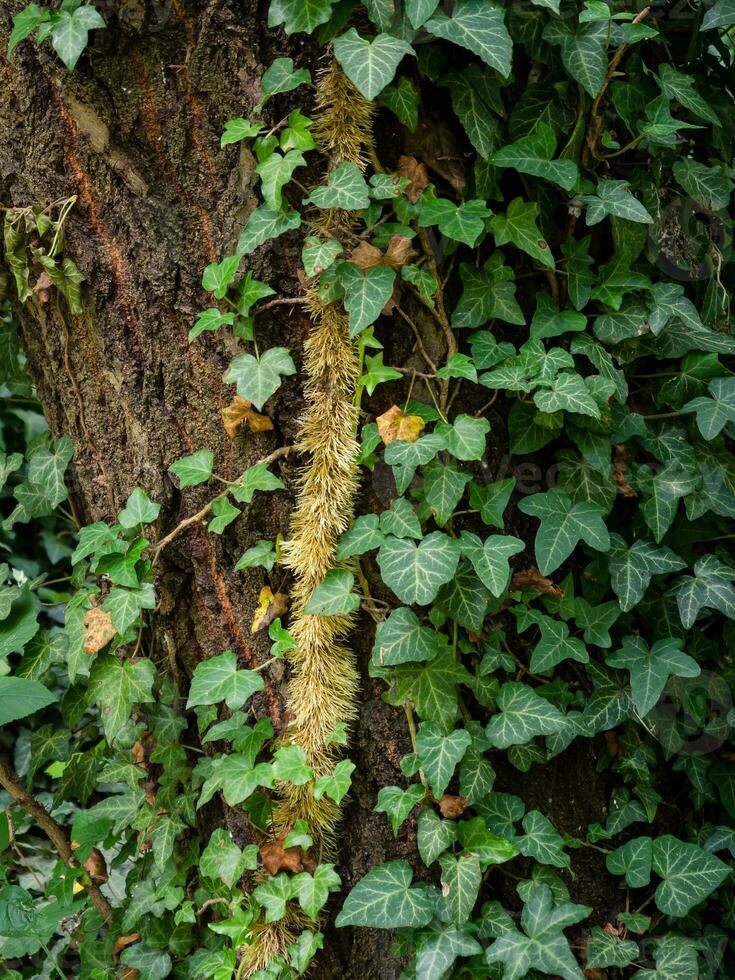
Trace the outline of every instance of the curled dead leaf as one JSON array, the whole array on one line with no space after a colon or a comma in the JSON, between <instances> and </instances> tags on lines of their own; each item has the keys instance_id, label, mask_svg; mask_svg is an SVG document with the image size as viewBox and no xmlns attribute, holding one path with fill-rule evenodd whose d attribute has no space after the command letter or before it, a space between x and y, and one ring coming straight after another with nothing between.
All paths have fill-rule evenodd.
<instances>
[{"instance_id":1,"label":"curled dead leaf","mask_svg":"<svg viewBox=\"0 0 735 980\"><path fill-rule=\"evenodd\" d=\"M262 588L259 594L258 606L254 615L251 628L251 633L255 633L268 627L274 619L284 615L288 608L287 596L279 592L273 594L268 586Z\"/></svg>"},{"instance_id":2,"label":"curled dead leaf","mask_svg":"<svg viewBox=\"0 0 735 980\"><path fill-rule=\"evenodd\" d=\"M41 304L47 303L49 299L50 290L53 285L53 281L46 270L43 270L40 274L33 288L33 291Z\"/></svg>"},{"instance_id":3,"label":"curled dead leaf","mask_svg":"<svg viewBox=\"0 0 735 980\"><path fill-rule=\"evenodd\" d=\"M398 269L409 262L415 255L411 240L405 236L401 235L393 235L390 239L384 257L383 264L390 266L391 268Z\"/></svg>"},{"instance_id":4,"label":"curled dead leaf","mask_svg":"<svg viewBox=\"0 0 735 980\"><path fill-rule=\"evenodd\" d=\"M239 396L235 396L228 406L222 409L222 417L225 430L230 439L234 438L239 427L244 423L253 432L273 430L273 421L267 416L259 413L254 410L250 401Z\"/></svg>"},{"instance_id":5,"label":"curled dead leaf","mask_svg":"<svg viewBox=\"0 0 735 980\"><path fill-rule=\"evenodd\" d=\"M140 933L134 932L129 934L120 936L117 939L115 943L113 952L115 957L118 957L121 952L128 946L136 942L141 938Z\"/></svg>"},{"instance_id":6,"label":"curled dead leaf","mask_svg":"<svg viewBox=\"0 0 735 980\"><path fill-rule=\"evenodd\" d=\"M428 186L430 182L427 168L414 157L408 156L400 156L398 163L397 172L399 176L411 181L406 189L406 196L411 203L416 203L424 190Z\"/></svg>"},{"instance_id":7,"label":"curled dead leaf","mask_svg":"<svg viewBox=\"0 0 735 980\"><path fill-rule=\"evenodd\" d=\"M447 794L444 794L438 802L439 809L443 816L447 818L455 818L463 814L466 808L466 800L464 797Z\"/></svg>"},{"instance_id":8,"label":"curled dead leaf","mask_svg":"<svg viewBox=\"0 0 735 980\"><path fill-rule=\"evenodd\" d=\"M376 419L378 431L383 442L386 446L396 440L415 442L425 426L425 421L419 416L405 414L399 406L395 405Z\"/></svg>"},{"instance_id":9,"label":"curled dead leaf","mask_svg":"<svg viewBox=\"0 0 735 980\"><path fill-rule=\"evenodd\" d=\"M527 568L513 575L511 582L511 590L522 589L526 588L535 590L543 594L551 596L560 597L564 597L564 591L550 579L542 575L534 564Z\"/></svg>"},{"instance_id":10,"label":"curled dead leaf","mask_svg":"<svg viewBox=\"0 0 735 980\"><path fill-rule=\"evenodd\" d=\"M383 263L383 254L380 249L363 240L349 255L348 260L363 270L367 270Z\"/></svg>"},{"instance_id":11,"label":"curled dead leaf","mask_svg":"<svg viewBox=\"0 0 735 980\"><path fill-rule=\"evenodd\" d=\"M623 496L628 497L638 497L637 492L628 484L627 476L629 472L628 463L628 454L624 445L620 444L614 445L613 470L618 492Z\"/></svg>"},{"instance_id":12,"label":"curled dead leaf","mask_svg":"<svg viewBox=\"0 0 735 980\"><path fill-rule=\"evenodd\" d=\"M110 613L105 611L95 605L85 615L83 622L85 630L83 649L90 656L96 653L109 643L116 634L116 630L113 626Z\"/></svg>"},{"instance_id":13,"label":"curled dead leaf","mask_svg":"<svg viewBox=\"0 0 735 980\"><path fill-rule=\"evenodd\" d=\"M604 733L607 754L611 757L616 757L620 751L620 747L617 736L616 731L608 731Z\"/></svg>"},{"instance_id":14,"label":"curled dead leaf","mask_svg":"<svg viewBox=\"0 0 735 980\"><path fill-rule=\"evenodd\" d=\"M418 125L406 138L406 148L409 153L420 159L430 168L446 180L460 195L464 190L466 184L462 152L450 127L446 124L425 120ZM399 160L398 175L407 177L410 175L401 173Z\"/></svg>"},{"instance_id":15,"label":"curled dead leaf","mask_svg":"<svg viewBox=\"0 0 735 980\"><path fill-rule=\"evenodd\" d=\"M305 869L302 857L302 851L300 847L292 847L284 848L281 843L276 841L265 844L260 848L260 855L261 861L268 874L273 876L283 869L297 874Z\"/></svg>"},{"instance_id":16,"label":"curled dead leaf","mask_svg":"<svg viewBox=\"0 0 735 980\"><path fill-rule=\"evenodd\" d=\"M108 878L107 868L104 856L98 849L93 847L88 858L83 865L91 880L96 885L106 884Z\"/></svg>"}]
</instances>

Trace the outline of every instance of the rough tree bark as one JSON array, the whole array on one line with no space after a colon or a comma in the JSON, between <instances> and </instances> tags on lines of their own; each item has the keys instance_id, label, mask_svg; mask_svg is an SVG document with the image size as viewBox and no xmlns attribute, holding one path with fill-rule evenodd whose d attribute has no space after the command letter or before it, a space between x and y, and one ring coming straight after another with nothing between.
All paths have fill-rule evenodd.
<instances>
[{"instance_id":1,"label":"rough tree bark","mask_svg":"<svg viewBox=\"0 0 735 980\"><path fill-rule=\"evenodd\" d=\"M73 74L64 70L47 44L23 43L9 62L0 58L0 203L5 206L45 205L76 194L77 202L66 224L66 252L85 274L83 315L70 316L64 304L32 302L16 309L28 362L54 434L68 433L74 442L72 501L82 521L111 520L135 485L163 504L159 525L161 536L206 503L208 490L194 487L181 496L166 472L172 461L200 447L212 449L221 475L235 479L245 467L294 439L301 403L301 379L289 378L269 402L274 431L227 438L220 413L230 396L221 381L233 352L219 335L206 334L191 346L186 335L198 311L209 305L200 285L203 266L231 252L248 214L256 206L254 160L247 149L218 146L226 119L248 115L260 97L258 79L274 57L287 55L312 68L318 53L266 27L268 0L96 1L109 26L91 36L93 43ZM258 571L234 573L235 560L254 541L287 532L292 496L279 492L260 496L220 540L194 524L163 553L158 586L161 600L151 640L156 663L184 679L202 659L233 648L244 666L257 664L268 656L268 640L249 632L262 580ZM372 812L379 786L400 782L399 758L410 749L404 716L380 701L380 687L364 677L360 718L350 756L357 763L351 802L345 816L340 871L348 887L376 863L395 856L415 861L415 835L410 822L395 842L383 817ZM542 785L501 771L498 787L564 801L568 816L559 823L570 832L578 830L580 800L586 821L601 819L600 795L591 784L595 760L576 756L548 769ZM392 980L401 970L390 954L391 936L365 930L330 931L319 964L318 976ZM297 243L261 248L248 267L286 296L297 292ZM268 311L259 324L270 345L283 344L298 358L309 324L298 305ZM284 678L272 673L258 711L270 713L277 731L282 726ZM589 851L589 860L575 868L590 887L574 889L582 901L600 888L599 856ZM0 50L5 51L13 16L24 0L0 0ZM227 825L242 843L247 832L235 809L207 815ZM370 629L355 631L358 660L363 666L369 657ZM287 486L294 476L295 460L276 463ZM410 358L410 343L391 338L392 353ZM367 493L382 497L379 471ZM592 898L604 914L606 895Z\"/></svg>"}]
</instances>

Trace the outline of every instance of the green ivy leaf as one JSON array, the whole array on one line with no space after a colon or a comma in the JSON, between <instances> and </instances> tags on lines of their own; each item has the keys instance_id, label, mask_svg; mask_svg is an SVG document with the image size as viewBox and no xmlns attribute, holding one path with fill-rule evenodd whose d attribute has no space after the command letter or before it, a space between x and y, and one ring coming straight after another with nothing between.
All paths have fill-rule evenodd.
<instances>
[{"instance_id":1,"label":"green ivy leaf","mask_svg":"<svg viewBox=\"0 0 735 980\"><path fill-rule=\"evenodd\" d=\"M603 521L604 510L599 505L587 502L572 503L567 494L555 489L520 501L519 509L525 513L538 518L541 523L535 538L535 551L538 567L542 574L546 575L558 568L571 554L580 539L596 550L606 552L610 546L610 537Z\"/></svg>"},{"instance_id":2,"label":"green ivy leaf","mask_svg":"<svg viewBox=\"0 0 735 980\"><path fill-rule=\"evenodd\" d=\"M27 717L57 701L57 695L39 681L22 677L2 676L0 680L0 726L8 724L19 719Z\"/></svg>"},{"instance_id":3,"label":"green ivy leaf","mask_svg":"<svg viewBox=\"0 0 735 980\"><path fill-rule=\"evenodd\" d=\"M307 872L302 872L294 876L293 881L295 895L302 909L312 920L316 920L321 909L326 903L330 892L340 891L341 881L332 864L321 864L314 871L313 875Z\"/></svg>"},{"instance_id":4,"label":"green ivy leaf","mask_svg":"<svg viewBox=\"0 0 735 980\"><path fill-rule=\"evenodd\" d=\"M540 697L531 687L517 682L508 682L501 687L497 702L499 711L490 721L487 727L487 735L493 745L499 748L507 748L512 745L522 745L538 735L548 735L560 732L569 724L558 709L544 698Z\"/></svg>"},{"instance_id":5,"label":"green ivy leaf","mask_svg":"<svg viewBox=\"0 0 735 980\"><path fill-rule=\"evenodd\" d=\"M297 211L276 211L264 205L255 209L251 214L240 236L236 250L238 256L246 255L251 253L266 241L280 236L288 231L299 228L301 223L301 214Z\"/></svg>"},{"instance_id":6,"label":"green ivy leaf","mask_svg":"<svg viewBox=\"0 0 735 980\"><path fill-rule=\"evenodd\" d=\"M437 899L436 890L424 885L412 886L412 869L406 861L390 861L371 870L354 886L347 896L342 909L335 921L337 928L349 925L388 929L401 928L419 928L428 924L432 919Z\"/></svg>"},{"instance_id":7,"label":"green ivy leaf","mask_svg":"<svg viewBox=\"0 0 735 980\"><path fill-rule=\"evenodd\" d=\"M719 859L695 844L688 844L668 834L652 840L652 868L663 880L656 889L655 902L660 911L667 915L681 917L706 898L730 875L731 868Z\"/></svg>"},{"instance_id":8,"label":"green ivy leaf","mask_svg":"<svg viewBox=\"0 0 735 980\"><path fill-rule=\"evenodd\" d=\"M446 199L429 197L426 191L422 197L419 215L419 227L426 227L437 225L442 234L449 238L463 243L471 247L475 246L485 230L485 221L491 214L484 201L477 199L466 201L458 205Z\"/></svg>"},{"instance_id":9,"label":"green ivy leaf","mask_svg":"<svg viewBox=\"0 0 735 980\"><path fill-rule=\"evenodd\" d=\"M375 322L391 297L396 274L394 270L382 265L375 266L364 271L354 264L347 262L338 266L338 279L345 292L344 305L349 315L349 333L352 338Z\"/></svg>"},{"instance_id":10,"label":"green ivy leaf","mask_svg":"<svg viewBox=\"0 0 735 980\"><path fill-rule=\"evenodd\" d=\"M620 535L611 535L611 545L608 557L608 564L612 587L619 599L621 611L627 612L639 603L643 597L654 575L659 575L678 571L686 567L686 563L667 547L653 545L641 539L636 540L629 548Z\"/></svg>"},{"instance_id":11,"label":"green ivy leaf","mask_svg":"<svg viewBox=\"0 0 735 980\"><path fill-rule=\"evenodd\" d=\"M451 821L441 819L433 810L426 808L419 813L417 824L417 846L423 863L428 867L445 851L453 844L457 837L456 825Z\"/></svg>"},{"instance_id":12,"label":"green ivy leaf","mask_svg":"<svg viewBox=\"0 0 735 980\"><path fill-rule=\"evenodd\" d=\"M679 578L674 590L682 624L687 630L693 626L702 608L714 609L731 619L735 619L735 588L732 584L735 579L735 569L723 564L713 555L706 555L695 563L693 576L686 575Z\"/></svg>"},{"instance_id":13,"label":"green ivy leaf","mask_svg":"<svg viewBox=\"0 0 735 980\"><path fill-rule=\"evenodd\" d=\"M325 795L339 805L351 786L351 776L356 766L348 758L337 763L331 773L321 777L315 782L314 793L315 799L319 800Z\"/></svg>"},{"instance_id":14,"label":"green ivy leaf","mask_svg":"<svg viewBox=\"0 0 735 980\"><path fill-rule=\"evenodd\" d=\"M459 269L464 288L460 299L452 314L452 326L456 328L481 326L493 319L499 319L511 324L520 325L525 324L525 318L515 298L516 288L511 270L503 264L501 253L496 253L479 268L462 262ZM492 366L486 358L479 360L472 349L477 370ZM493 347L497 346L493 337Z\"/></svg>"},{"instance_id":15,"label":"green ivy leaf","mask_svg":"<svg viewBox=\"0 0 735 980\"><path fill-rule=\"evenodd\" d=\"M579 178L578 166L570 160L553 160L557 142L553 128L541 120L532 132L496 151L489 159L493 165L503 168L511 167L519 172L544 179L556 184L567 191L573 190Z\"/></svg>"},{"instance_id":16,"label":"green ivy leaf","mask_svg":"<svg viewBox=\"0 0 735 980\"><path fill-rule=\"evenodd\" d=\"M410 130L415 129L418 124L419 108L419 95L413 83L406 76L401 76L395 83L384 88L380 96L380 101L396 115L400 122Z\"/></svg>"},{"instance_id":17,"label":"green ivy leaf","mask_svg":"<svg viewBox=\"0 0 735 980\"><path fill-rule=\"evenodd\" d=\"M458 857L444 853L439 859L441 870L441 878L444 901L452 921L457 926L462 926L469 918L477 898L482 880L482 875L479 858L472 854L465 854Z\"/></svg>"},{"instance_id":18,"label":"green ivy leaf","mask_svg":"<svg viewBox=\"0 0 735 980\"><path fill-rule=\"evenodd\" d=\"M209 480L211 476L214 462L214 456L212 452L204 448L190 455L175 461L169 468L169 472L178 478L180 489L200 484Z\"/></svg>"},{"instance_id":19,"label":"green ivy leaf","mask_svg":"<svg viewBox=\"0 0 735 980\"><path fill-rule=\"evenodd\" d=\"M525 550L524 542L514 536L492 535L483 542L476 534L462 530L460 539L462 552L471 562L480 580L496 598L503 595L510 577L509 558Z\"/></svg>"},{"instance_id":20,"label":"green ivy leaf","mask_svg":"<svg viewBox=\"0 0 735 980\"><path fill-rule=\"evenodd\" d=\"M372 662L383 666L389 666L409 662L422 662L430 660L437 656L441 648L442 642L441 636L434 629L421 625L413 610L402 607L392 611L386 620L382 621L377 627L372 654Z\"/></svg>"},{"instance_id":21,"label":"green ivy leaf","mask_svg":"<svg viewBox=\"0 0 735 980\"><path fill-rule=\"evenodd\" d=\"M285 745L277 749L274 755L272 766L273 778L278 781L288 782L295 786L299 786L309 782L313 779L313 772L306 762L306 755L303 749L297 745Z\"/></svg>"},{"instance_id":22,"label":"green ivy leaf","mask_svg":"<svg viewBox=\"0 0 735 980\"><path fill-rule=\"evenodd\" d=\"M633 700L641 716L648 714L657 703L670 676L685 677L695 677L700 674L700 666L682 650L682 639L673 637L657 640L650 649L644 638L637 636L628 636L623 639L621 649L606 657L606 662L613 667L627 669L630 673Z\"/></svg>"},{"instance_id":23,"label":"green ivy leaf","mask_svg":"<svg viewBox=\"0 0 735 980\"><path fill-rule=\"evenodd\" d=\"M51 22L51 35L53 47L67 68L73 70L79 58L88 44L88 34L90 30L106 28L105 21L93 5L84 4L73 9L67 4L67 9L62 5L61 9L54 13Z\"/></svg>"},{"instance_id":24,"label":"green ivy leaf","mask_svg":"<svg viewBox=\"0 0 735 980\"><path fill-rule=\"evenodd\" d=\"M426 30L438 37L464 47L480 57L484 62L494 68L504 77L508 77L511 69L512 49L512 41L505 24L505 9L490 0L456 0L451 17L439 11L425 24Z\"/></svg>"},{"instance_id":25,"label":"green ivy leaf","mask_svg":"<svg viewBox=\"0 0 735 980\"><path fill-rule=\"evenodd\" d=\"M467 731L462 729L446 734L433 722L425 722L420 726L416 741L416 748L422 768L426 775L434 795L438 798L442 796L457 766L471 743L471 736Z\"/></svg>"},{"instance_id":26,"label":"green ivy leaf","mask_svg":"<svg viewBox=\"0 0 735 980\"><path fill-rule=\"evenodd\" d=\"M417 545L406 539L387 539L379 550L377 558L383 580L402 602L411 604L428 605L435 599L441 585L451 580L456 570L459 559L459 545L455 540L440 532L432 532Z\"/></svg>"},{"instance_id":27,"label":"green ivy leaf","mask_svg":"<svg viewBox=\"0 0 735 980\"><path fill-rule=\"evenodd\" d=\"M375 811L387 814L395 837L398 831L416 805L422 801L426 794L426 787L419 783L410 785L406 790L393 786L383 787L379 790Z\"/></svg>"},{"instance_id":28,"label":"green ivy leaf","mask_svg":"<svg viewBox=\"0 0 735 980\"><path fill-rule=\"evenodd\" d=\"M317 26L327 23L332 13L332 6L335 0L272 0L268 9L268 27L278 27L280 23L287 34L311 34Z\"/></svg>"},{"instance_id":29,"label":"green ivy leaf","mask_svg":"<svg viewBox=\"0 0 735 980\"><path fill-rule=\"evenodd\" d=\"M88 687L90 698L98 705L105 736L110 743L114 742L122 732L129 720L133 704L150 703L153 699L152 689L156 672L153 663L147 659L141 659L134 663L130 661L122 661L108 654L98 654L91 667Z\"/></svg>"},{"instance_id":30,"label":"green ivy leaf","mask_svg":"<svg viewBox=\"0 0 735 980\"><path fill-rule=\"evenodd\" d=\"M532 672L542 674L551 673L556 665L567 659L571 659L581 663L589 663L589 655L583 642L578 637L571 637L568 626L559 620L544 616L539 623L541 638L534 648L531 658L530 667Z\"/></svg>"},{"instance_id":31,"label":"green ivy leaf","mask_svg":"<svg viewBox=\"0 0 735 980\"><path fill-rule=\"evenodd\" d=\"M535 223L540 210L535 202L525 202L519 197L513 200L507 209L505 215L495 215L490 220L490 229L498 246L511 243L545 266L552 269L556 266L548 244Z\"/></svg>"},{"instance_id":32,"label":"green ivy leaf","mask_svg":"<svg viewBox=\"0 0 735 980\"><path fill-rule=\"evenodd\" d=\"M634 196L629 190L629 182L621 180L602 180L598 182L595 195L583 195L582 200L587 205L586 220L588 226L595 225L608 215L612 215L633 222L651 224L653 219L647 210Z\"/></svg>"},{"instance_id":33,"label":"green ivy leaf","mask_svg":"<svg viewBox=\"0 0 735 980\"><path fill-rule=\"evenodd\" d=\"M199 705L215 704L223 700L231 710L239 709L255 693L263 689L264 683L260 674L252 670L238 669L236 657L231 650L199 663L193 673L187 704L187 709Z\"/></svg>"},{"instance_id":34,"label":"green ivy leaf","mask_svg":"<svg viewBox=\"0 0 735 980\"><path fill-rule=\"evenodd\" d=\"M354 575L349 571L342 569L330 569L326 574L324 580L315 587L307 604L304 611L308 615L331 616L353 612L360 606L360 596L354 592Z\"/></svg>"},{"instance_id":35,"label":"green ivy leaf","mask_svg":"<svg viewBox=\"0 0 735 980\"><path fill-rule=\"evenodd\" d=\"M238 395L250 401L260 411L267 400L280 386L282 377L296 373L296 368L287 348L275 347L267 350L257 357L247 353L238 356L232 362L230 368L224 379L226 383L236 384Z\"/></svg>"},{"instance_id":36,"label":"green ivy leaf","mask_svg":"<svg viewBox=\"0 0 735 980\"><path fill-rule=\"evenodd\" d=\"M333 239L323 239L311 236L306 238L302 250L302 260L307 277L311 277L319 275L333 264L337 256L344 251L341 243Z\"/></svg>"},{"instance_id":37,"label":"green ivy leaf","mask_svg":"<svg viewBox=\"0 0 735 980\"><path fill-rule=\"evenodd\" d=\"M414 53L410 44L391 35L381 33L371 41L361 37L354 28L350 28L347 32L334 41L334 54L347 76L366 99L372 102L392 80L399 64L404 56Z\"/></svg>"}]
</instances>

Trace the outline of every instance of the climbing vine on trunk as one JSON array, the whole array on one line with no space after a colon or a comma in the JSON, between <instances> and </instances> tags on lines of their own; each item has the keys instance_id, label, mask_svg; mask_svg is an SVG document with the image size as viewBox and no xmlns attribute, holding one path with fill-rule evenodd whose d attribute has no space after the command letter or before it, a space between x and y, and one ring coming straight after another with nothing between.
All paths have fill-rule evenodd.
<instances>
[{"instance_id":1,"label":"climbing vine on trunk","mask_svg":"<svg viewBox=\"0 0 735 980\"><path fill-rule=\"evenodd\" d=\"M288 385L300 385L302 408L296 440L262 455L233 480L207 445L170 460L170 475L185 502L191 486L210 494L178 523L167 523L154 488L135 488L114 520L80 527L64 506L70 439L21 431L11 402L30 395L8 302L3 323L3 542L13 562L2 567L0 715L18 772L0 764L8 804L0 825L6 883L0 889L0 954L12 976L34 976L41 961L60 975L285 979L305 974L339 928L390 930L403 977L712 977L732 975L735 833L733 668L735 466L735 342L731 330L734 105L731 90L735 9L728 0L680 5L558 0L404 0L271 0L268 20L275 37L310 35L311 53L275 58L260 80L260 101L224 127L220 145L234 156L251 154L260 197L231 253L215 257L201 272L205 307L192 320L187 341L205 351L215 333L228 352L222 419L227 433L272 431L271 406ZM295 500L287 534L249 546L234 567L246 577L265 576L250 633L269 635L270 656L256 664L224 649L181 678L174 653L157 657L153 641L166 550L198 526L223 536L258 497L287 490ZM383 785L370 805L407 847L345 887L339 839L356 769L349 752L362 702L356 635L371 631L368 674L406 733L397 785ZM6 208L4 251L15 302L84 313L86 287L63 230L77 199ZM91 5L65 0L58 10L31 5L17 14L8 50L47 39L69 69L105 20ZM543 790L546 774L587 759L578 785L602 785L606 803L594 820L581 819L571 798L563 823ZM309 316L302 349L275 344L266 325L297 307ZM298 264L298 290L256 277L259 250L276 246L286 269ZM240 836L204 821L215 802L239 814ZM17 528L28 525L45 544L44 560L26 556ZM284 717L259 694L287 676ZM593 885L578 875L583 857L598 861ZM67 592L50 590L61 567Z\"/></svg>"}]
</instances>

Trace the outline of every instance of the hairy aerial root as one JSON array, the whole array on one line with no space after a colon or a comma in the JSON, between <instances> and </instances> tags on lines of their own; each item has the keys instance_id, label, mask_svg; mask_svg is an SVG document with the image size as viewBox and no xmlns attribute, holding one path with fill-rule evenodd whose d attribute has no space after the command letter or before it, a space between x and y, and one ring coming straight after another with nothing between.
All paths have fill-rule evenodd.
<instances>
[{"instance_id":1,"label":"hairy aerial root","mask_svg":"<svg viewBox=\"0 0 735 980\"><path fill-rule=\"evenodd\" d=\"M349 615L311 616L304 611L313 591L333 565L336 543L351 520L358 479L355 392L359 368L355 346L349 338L346 315L335 305L322 303L314 290L306 298L313 325L305 350L307 408L301 420L299 447L311 459L300 476L298 503L291 522L291 538L284 546L284 563L294 572L290 631L297 645L289 654L291 677L288 693L288 723L283 742L301 746L316 778L332 771L339 752L327 742L338 723L351 721L355 717L358 680L353 653L343 641L353 624ZM312 785L281 784L270 830L275 836L301 819L306 820L322 861L334 857L341 808L327 797L315 800ZM282 956L306 922L297 908L290 908L285 918L256 931L252 945L245 948L239 977L247 977L264 968L276 954Z\"/></svg>"}]
</instances>

